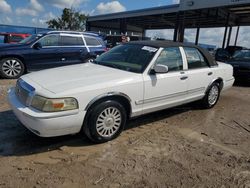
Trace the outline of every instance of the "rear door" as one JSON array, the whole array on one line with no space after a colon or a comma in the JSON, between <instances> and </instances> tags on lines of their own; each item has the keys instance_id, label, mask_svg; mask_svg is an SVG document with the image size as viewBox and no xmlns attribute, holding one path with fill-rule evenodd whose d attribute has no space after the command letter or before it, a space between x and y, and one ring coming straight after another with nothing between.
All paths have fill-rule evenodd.
<instances>
[{"instance_id":1,"label":"rear door","mask_svg":"<svg viewBox=\"0 0 250 188\"><path fill-rule=\"evenodd\" d=\"M98 56L99 55L100 55L105 52L105 45L103 41L101 41L103 40L96 37L86 36L84 36L85 41L90 54Z\"/></svg>"},{"instance_id":2,"label":"rear door","mask_svg":"<svg viewBox=\"0 0 250 188\"><path fill-rule=\"evenodd\" d=\"M67 65L76 64L84 62L84 60L88 53L86 46L85 47L82 35L62 34L61 33L60 43L62 55L61 60L61 64L63 65Z\"/></svg>"},{"instance_id":3,"label":"rear door","mask_svg":"<svg viewBox=\"0 0 250 188\"><path fill-rule=\"evenodd\" d=\"M188 97L189 99L196 98L202 98L205 94L207 88L214 78L213 68L209 67L208 61L205 57L197 48L189 47L184 47L184 49L188 66L188 72L187 70L188 80Z\"/></svg>"}]
</instances>

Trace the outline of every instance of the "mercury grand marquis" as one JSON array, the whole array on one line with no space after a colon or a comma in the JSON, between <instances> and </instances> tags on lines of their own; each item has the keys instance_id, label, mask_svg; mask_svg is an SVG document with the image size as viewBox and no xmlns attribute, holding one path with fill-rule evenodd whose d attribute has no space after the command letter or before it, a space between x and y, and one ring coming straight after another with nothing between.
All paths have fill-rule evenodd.
<instances>
[{"instance_id":1,"label":"mercury grand marquis","mask_svg":"<svg viewBox=\"0 0 250 188\"><path fill-rule=\"evenodd\" d=\"M143 41L122 44L99 56L95 61L82 64L63 67L45 70L24 75L17 82L16 87L9 90L8 98L11 106L19 121L31 131L41 137L51 137L78 133L82 131L86 134L88 138L97 143L105 142L116 138L122 131L128 119L153 112L195 101L199 101L206 108L212 108L217 102L221 92L231 87L234 83L233 70L232 66L224 63L216 62L207 51L197 46L186 44L163 41Z\"/></svg>"}]
</instances>

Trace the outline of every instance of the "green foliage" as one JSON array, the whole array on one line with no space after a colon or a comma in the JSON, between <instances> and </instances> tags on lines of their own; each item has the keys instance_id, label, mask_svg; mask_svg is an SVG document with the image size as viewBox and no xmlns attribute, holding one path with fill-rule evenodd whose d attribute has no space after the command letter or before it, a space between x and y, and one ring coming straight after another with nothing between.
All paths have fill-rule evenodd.
<instances>
[{"instance_id":1,"label":"green foliage","mask_svg":"<svg viewBox=\"0 0 250 188\"><path fill-rule=\"evenodd\" d=\"M75 9L69 8L64 8L61 17L60 17L53 19L50 20L45 23L47 23L49 28L51 28L59 30L66 30L81 31L85 30L86 23L87 17L86 15L74 10Z\"/></svg>"}]
</instances>

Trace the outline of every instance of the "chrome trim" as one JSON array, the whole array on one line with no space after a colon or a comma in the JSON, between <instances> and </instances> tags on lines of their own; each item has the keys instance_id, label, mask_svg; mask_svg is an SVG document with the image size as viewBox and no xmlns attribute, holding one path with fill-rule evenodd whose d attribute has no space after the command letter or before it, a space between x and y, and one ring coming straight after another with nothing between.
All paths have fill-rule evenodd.
<instances>
[{"instance_id":1,"label":"chrome trim","mask_svg":"<svg viewBox=\"0 0 250 188\"><path fill-rule=\"evenodd\" d=\"M172 98L181 96L190 94L205 90L205 87L200 87L202 88L198 88L182 92L180 92L168 95L152 98L139 101L135 101L135 104L138 105L146 104L150 103L164 100Z\"/></svg>"},{"instance_id":2,"label":"chrome trim","mask_svg":"<svg viewBox=\"0 0 250 188\"><path fill-rule=\"evenodd\" d=\"M235 80L235 78L233 77L230 79L225 81L225 82L229 82L233 80Z\"/></svg>"},{"instance_id":3,"label":"chrome trim","mask_svg":"<svg viewBox=\"0 0 250 188\"><path fill-rule=\"evenodd\" d=\"M109 93L102 94L98 96L97 96L89 102L87 106L85 107L85 111L89 111L87 110L97 101L103 98L113 96L119 96L124 97L131 103L132 100L131 100L129 96L123 93L119 92L107 92ZM130 107L131 109L131 104Z\"/></svg>"},{"instance_id":4,"label":"chrome trim","mask_svg":"<svg viewBox=\"0 0 250 188\"><path fill-rule=\"evenodd\" d=\"M224 83L222 78L218 77L218 78L213 79L208 86L205 92L205 94L208 92L212 84L217 80L222 80L222 84L223 84L221 88L220 87L220 91L223 89Z\"/></svg>"}]
</instances>

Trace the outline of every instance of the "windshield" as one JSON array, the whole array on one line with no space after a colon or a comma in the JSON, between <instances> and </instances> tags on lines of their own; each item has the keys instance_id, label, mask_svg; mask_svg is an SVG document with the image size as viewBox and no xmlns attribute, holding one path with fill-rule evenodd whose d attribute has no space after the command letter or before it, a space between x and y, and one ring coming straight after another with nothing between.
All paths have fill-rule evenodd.
<instances>
[{"instance_id":1,"label":"windshield","mask_svg":"<svg viewBox=\"0 0 250 188\"><path fill-rule=\"evenodd\" d=\"M24 44L29 44L36 40L37 39L41 37L41 35L32 35L20 41L19 43Z\"/></svg>"},{"instance_id":2,"label":"windshield","mask_svg":"<svg viewBox=\"0 0 250 188\"><path fill-rule=\"evenodd\" d=\"M240 60L244 61L245 60L250 61L250 50L239 50L241 51L236 51L233 57L234 60Z\"/></svg>"},{"instance_id":3,"label":"windshield","mask_svg":"<svg viewBox=\"0 0 250 188\"><path fill-rule=\"evenodd\" d=\"M106 53L105 53L98 57L94 63L102 65L111 67L122 70L127 71L138 73L142 73L146 68L154 56L158 48L151 47L149 46L145 46L138 44L124 44L115 47Z\"/></svg>"}]
</instances>

